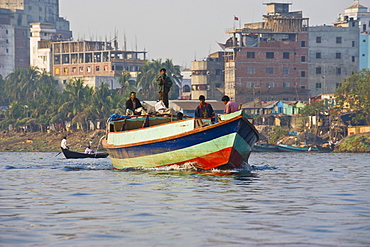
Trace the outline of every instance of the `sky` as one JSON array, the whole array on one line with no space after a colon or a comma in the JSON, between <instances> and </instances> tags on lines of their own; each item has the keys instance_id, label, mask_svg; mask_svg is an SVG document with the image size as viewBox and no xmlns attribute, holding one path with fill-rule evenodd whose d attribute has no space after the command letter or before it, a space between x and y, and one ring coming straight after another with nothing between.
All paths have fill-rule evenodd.
<instances>
[{"instance_id":1,"label":"sky","mask_svg":"<svg viewBox=\"0 0 370 247\"><path fill-rule=\"evenodd\" d=\"M353 4L353 0L256 0L104 0L59 0L60 10L60 16L69 20L74 40L93 40L97 41L112 40L116 33L119 44L119 49L123 49L124 40L126 36L127 50L147 51L148 59L172 59L174 64L190 68L191 61L204 59L211 53L221 50L217 42L225 43L229 36L225 32L234 28L242 27L244 23L258 22L262 21L262 15L266 13L266 6L262 3L271 2L281 2L292 3L289 11L303 11L303 17L309 18L310 26L323 25L329 25L336 21L339 13L343 13L345 9ZM360 4L370 8L370 0L360 0ZM238 17L240 21L234 21L234 16Z\"/></svg>"}]
</instances>

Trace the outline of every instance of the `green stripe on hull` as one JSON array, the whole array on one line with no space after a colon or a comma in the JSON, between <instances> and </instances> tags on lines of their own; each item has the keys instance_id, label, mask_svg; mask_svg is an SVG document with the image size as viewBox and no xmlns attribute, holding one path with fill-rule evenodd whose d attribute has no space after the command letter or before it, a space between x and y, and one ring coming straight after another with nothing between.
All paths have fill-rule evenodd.
<instances>
[{"instance_id":1,"label":"green stripe on hull","mask_svg":"<svg viewBox=\"0 0 370 247\"><path fill-rule=\"evenodd\" d=\"M242 139L241 137L237 138L237 133L233 133L228 135L217 138L210 141L182 149L174 151L168 152L152 155L133 158L119 159L111 157L112 162L115 168L120 169L131 167L154 167L178 163L180 164L188 160L194 159L198 157L204 156L208 154L216 152L229 147L232 147L236 139ZM242 142L237 141L238 144Z\"/></svg>"},{"instance_id":2,"label":"green stripe on hull","mask_svg":"<svg viewBox=\"0 0 370 247\"><path fill-rule=\"evenodd\" d=\"M237 152L242 156L245 161L248 160L249 157L251 152L251 148L249 144L239 135L237 134L235 138L234 147Z\"/></svg>"}]
</instances>

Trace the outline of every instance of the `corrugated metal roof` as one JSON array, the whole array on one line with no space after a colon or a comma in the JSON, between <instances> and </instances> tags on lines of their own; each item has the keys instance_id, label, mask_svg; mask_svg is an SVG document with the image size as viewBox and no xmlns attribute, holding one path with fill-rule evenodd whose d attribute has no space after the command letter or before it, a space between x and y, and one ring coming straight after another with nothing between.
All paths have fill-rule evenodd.
<instances>
[{"instance_id":1,"label":"corrugated metal roof","mask_svg":"<svg viewBox=\"0 0 370 247\"><path fill-rule=\"evenodd\" d=\"M251 101L253 102L248 102L244 104L243 103L242 109L262 109L260 108L266 109L270 109L274 108L278 101L267 101L255 102Z\"/></svg>"}]
</instances>

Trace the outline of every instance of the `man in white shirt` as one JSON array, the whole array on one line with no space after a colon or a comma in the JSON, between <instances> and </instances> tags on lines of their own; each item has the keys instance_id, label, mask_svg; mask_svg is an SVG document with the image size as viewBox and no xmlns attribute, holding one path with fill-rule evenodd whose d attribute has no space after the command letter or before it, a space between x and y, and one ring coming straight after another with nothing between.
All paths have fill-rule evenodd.
<instances>
[{"instance_id":1,"label":"man in white shirt","mask_svg":"<svg viewBox=\"0 0 370 247\"><path fill-rule=\"evenodd\" d=\"M62 141L61 142L61 148L64 149L69 149L68 144L66 138L66 136L64 136Z\"/></svg>"}]
</instances>

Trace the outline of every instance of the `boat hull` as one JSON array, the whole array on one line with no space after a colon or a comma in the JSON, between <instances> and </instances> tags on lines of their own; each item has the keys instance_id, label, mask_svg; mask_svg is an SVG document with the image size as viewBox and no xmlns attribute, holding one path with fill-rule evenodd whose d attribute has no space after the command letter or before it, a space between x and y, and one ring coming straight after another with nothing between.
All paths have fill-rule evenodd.
<instances>
[{"instance_id":1,"label":"boat hull","mask_svg":"<svg viewBox=\"0 0 370 247\"><path fill-rule=\"evenodd\" d=\"M108 153L102 153L92 154L88 154L77 152L71 151L67 149L62 149L63 154L64 154L67 159L72 159L89 158L104 158L108 157Z\"/></svg>"},{"instance_id":2,"label":"boat hull","mask_svg":"<svg viewBox=\"0 0 370 247\"><path fill-rule=\"evenodd\" d=\"M277 146L278 145L268 144L260 143L256 143L254 146L252 151L255 152L278 152L280 151Z\"/></svg>"},{"instance_id":3,"label":"boat hull","mask_svg":"<svg viewBox=\"0 0 370 247\"><path fill-rule=\"evenodd\" d=\"M320 151L315 147L300 147L285 145L280 144L279 146L278 144L278 149L283 152L315 152Z\"/></svg>"},{"instance_id":4,"label":"boat hull","mask_svg":"<svg viewBox=\"0 0 370 247\"><path fill-rule=\"evenodd\" d=\"M134 144L119 145L119 142L115 144L110 144L109 139L103 141L103 146L107 149L115 169L122 169L132 167L160 167L176 165L182 165L188 163L194 164L197 168L207 170L214 168L225 169L236 168L240 168L244 162L247 162L253 146L258 139L258 134L253 125L241 115L236 117L210 126L197 128L180 134L175 135ZM117 140L122 132L110 133L108 135L117 135L112 139ZM170 124L163 128L172 128Z\"/></svg>"}]
</instances>

